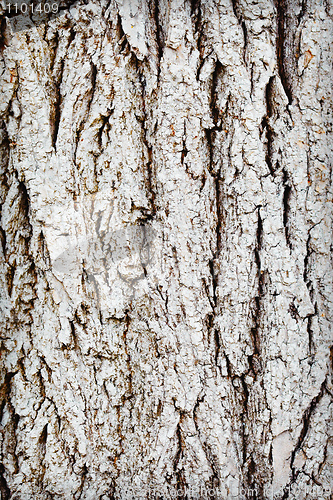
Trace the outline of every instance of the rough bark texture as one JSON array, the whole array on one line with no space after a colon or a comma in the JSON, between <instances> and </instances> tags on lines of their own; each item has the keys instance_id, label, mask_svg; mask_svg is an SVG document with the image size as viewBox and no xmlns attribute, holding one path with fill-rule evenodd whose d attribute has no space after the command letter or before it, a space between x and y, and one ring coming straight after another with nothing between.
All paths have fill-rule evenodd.
<instances>
[{"instance_id":1,"label":"rough bark texture","mask_svg":"<svg viewBox=\"0 0 333 500\"><path fill-rule=\"evenodd\" d=\"M330 346L332 318L332 89L332 34L333 8L331 0L178 0L82 0L67 8L60 17L34 28L12 34L8 20L2 17L0 129L1 201L1 273L2 355L0 491L4 500L166 498L230 498L329 499L332 474L332 443L330 421L332 394Z\"/></svg>"}]
</instances>

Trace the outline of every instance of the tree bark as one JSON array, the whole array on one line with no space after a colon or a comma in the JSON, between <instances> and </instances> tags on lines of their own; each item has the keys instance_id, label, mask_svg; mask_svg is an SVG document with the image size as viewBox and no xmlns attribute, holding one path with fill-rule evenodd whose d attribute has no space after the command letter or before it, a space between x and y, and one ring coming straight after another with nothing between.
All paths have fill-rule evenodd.
<instances>
[{"instance_id":1,"label":"tree bark","mask_svg":"<svg viewBox=\"0 0 333 500\"><path fill-rule=\"evenodd\" d=\"M333 5L330 0L168 0L81 0L63 9L58 17L26 29L14 30L6 13L2 13L0 130L1 200L1 406L2 458L0 487L3 500L166 498L331 499L332 455L332 357L330 352L332 316L332 50Z\"/></svg>"}]
</instances>

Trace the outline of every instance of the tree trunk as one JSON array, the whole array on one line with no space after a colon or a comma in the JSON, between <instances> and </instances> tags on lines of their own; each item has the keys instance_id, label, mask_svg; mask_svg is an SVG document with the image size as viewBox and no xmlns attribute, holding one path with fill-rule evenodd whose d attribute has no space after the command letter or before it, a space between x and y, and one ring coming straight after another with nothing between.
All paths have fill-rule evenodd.
<instances>
[{"instance_id":1,"label":"tree trunk","mask_svg":"<svg viewBox=\"0 0 333 500\"><path fill-rule=\"evenodd\" d=\"M330 421L332 394L330 346L332 317L331 223L332 219L332 51L333 4L328 0L179 0L79 0L48 21L15 29L14 19L2 13L0 135L1 192L2 436L1 494L3 499L164 499L168 498L259 499L329 499L333 456Z\"/></svg>"}]
</instances>

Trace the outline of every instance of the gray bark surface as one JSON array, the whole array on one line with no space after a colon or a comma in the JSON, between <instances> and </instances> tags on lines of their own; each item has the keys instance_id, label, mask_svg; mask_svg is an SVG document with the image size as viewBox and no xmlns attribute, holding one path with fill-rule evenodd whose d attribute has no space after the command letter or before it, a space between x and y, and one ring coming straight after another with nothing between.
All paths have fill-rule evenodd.
<instances>
[{"instance_id":1,"label":"gray bark surface","mask_svg":"<svg viewBox=\"0 0 333 500\"><path fill-rule=\"evenodd\" d=\"M2 14L0 73L1 261L1 446L0 489L3 500L166 498L267 499L330 499L333 463L331 414L332 404L332 43L333 3L325 0L168 0L84 0L74 3L49 22L13 33L9 20Z\"/></svg>"}]
</instances>

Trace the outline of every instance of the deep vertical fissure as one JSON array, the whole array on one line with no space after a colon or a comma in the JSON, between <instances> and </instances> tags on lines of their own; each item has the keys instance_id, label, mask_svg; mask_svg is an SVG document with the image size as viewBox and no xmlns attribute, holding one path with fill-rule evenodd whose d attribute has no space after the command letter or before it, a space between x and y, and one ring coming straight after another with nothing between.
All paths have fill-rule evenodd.
<instances>
[{"instance_id":1,"label":"deep vertical fissure","mask_svg":"<svg viewBox=\"0 0 333 500\"><path fill-rule=\"evenodd\" d=\"M283 185L284 189L283 196L283 223L285 235L286 242L291 252L292 250L292 246L290 237L289 224L290 205L291 189L289 178L287 171L283 168Z\"/></svg>"},{"instance_id":2,"label":"deep vertical fissure","mask_svg":"<svg viewBox=\"0 0 333 500\"><path fill-rule=\"evenodd\" d=\"M157 86L158 86L160 78L161 67L161 63L163 54L164 43L162 30L160 22L160 14L159 1L161 0L153 0L152 4L153 6L153 16L155 24L156 36L157 53L158 57L157 66Z\"/></svg>"},{"instance_id":3,"label":"deep vertical fissure","mask_svg":"<svg viewBox=\"0 0 333 500\"><path fill-rule=\"evenodd\" d=\"M277 13L277 29L276 50L278 70L279 75L286 95L290 105L293 99L291 87L290 82L290 78L287 72L286 63L286 44L290 42L287 39L287 30L291 28L287 24L287 0L275 0L275 4Z\"/></svg>"}]
</instances>

